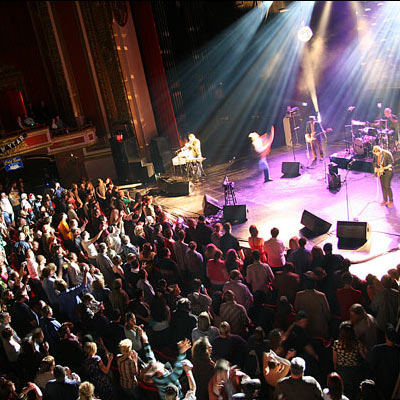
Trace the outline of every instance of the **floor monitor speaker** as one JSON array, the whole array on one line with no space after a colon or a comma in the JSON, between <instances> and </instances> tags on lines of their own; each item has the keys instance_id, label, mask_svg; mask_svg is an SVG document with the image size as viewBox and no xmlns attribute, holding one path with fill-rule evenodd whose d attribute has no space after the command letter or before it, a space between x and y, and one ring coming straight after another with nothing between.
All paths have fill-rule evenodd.
<instances>
[{"instance_id":1,"label":"floor monitor speaker","mask_svg":"<svg viewBox=\"0 0 400 400\"><path fill-rule=\"evenodd\" d=\"M185 196L190 195L193 189L193 184L189 181L185 180L165 179L159 179L158 184L159 190L164 193L168 196Z\"/></svg>"},{"instance_id":2,"label":"floor monitor speaker","mask_svg":"<svg viewBox=\"0 0 400 400\"><path fill-rule=\"evenodd\" d=\"M309 238L321 235L327 233L332 225L332 224L318 217L306 210L304 210L301 219L301 224L305 226L301 231L302 235Z\"/></svg>"},{"instance_id":3,"label":"floor monitor speaker","mask_svg":"<svg viewBox=\"0 0 400 400\"><path fill-rule=\"evenodd\" d=\"M217 200L208 195L204 195L203 202L203 209L204 215L208 216L215 215L222 209L219 205Z\"/></svg>"},{"instance_id":4,"label":"floor monitor speaker","mask_svg":"<svg viewBox=\"0 0 400 400\"><path fill-rule=\"evenodd\" d=\"M239 224L243 223L247 221L247 206L245 205L227 205L223 207L223 217L224 221L229 222L232 224Z\"/></svg>"},{"instance_id":5,"label":"floor monitor speaker","mask_svg":"<svg viewBox=\"0 0 400 400\"><path fill-rule=\"evenodd\" d=\"M290 178L299 176L301 172L302 165L298 162L282 162L281 172L282 172L284 178Z\"/></svg>"},{"instance_id":6,"label":"floor monitor speaker","mask_svg":"<svg viewBox=\"0 0 400 400\"><path fill-rule=\"evenodd\" d=\"M338 248L345 249L356 249L364 245L367 241L369 237L370 232L370 228L368 222L350 221L338 221L337 224L337 231L336 229L338 240Z\"/></svg>"}]
</instances>

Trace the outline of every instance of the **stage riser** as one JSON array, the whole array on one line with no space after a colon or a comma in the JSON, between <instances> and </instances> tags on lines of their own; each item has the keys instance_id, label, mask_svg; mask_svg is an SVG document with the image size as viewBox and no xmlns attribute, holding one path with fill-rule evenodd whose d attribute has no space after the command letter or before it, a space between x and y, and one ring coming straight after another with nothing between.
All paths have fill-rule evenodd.
<instances>
[{"instance_id":1,"label":"stage riser","mask_svg":"<svg viewBox=\"0 0 400 400\"><path fill-rule=\"evenodd\" d=\"M339 168L343 169L347 169L350 161L353 161L350 167L350 170L373 173L374 169L372 160L368 159L354 159L353 155L348 155L335 153L329 157L330 161L337 164Z\"/></svg>"}]
</instances>

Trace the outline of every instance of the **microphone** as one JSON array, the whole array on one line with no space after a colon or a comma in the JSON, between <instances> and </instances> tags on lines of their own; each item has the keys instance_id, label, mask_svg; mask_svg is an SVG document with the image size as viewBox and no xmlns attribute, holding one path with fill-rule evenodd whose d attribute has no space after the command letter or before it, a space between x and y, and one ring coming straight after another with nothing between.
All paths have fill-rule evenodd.
<instances>
[{"instance_id":1,"label":"microphone","mask_svg":"<svg viewBox=\"0 0 400 400\"><path fill-rule=\"evenodd\" d=\"M353 159L347 164L347 168L348 170L350 166L351 168L351 166L356 160L357 159Z\"/></svg>"}]
</instances>

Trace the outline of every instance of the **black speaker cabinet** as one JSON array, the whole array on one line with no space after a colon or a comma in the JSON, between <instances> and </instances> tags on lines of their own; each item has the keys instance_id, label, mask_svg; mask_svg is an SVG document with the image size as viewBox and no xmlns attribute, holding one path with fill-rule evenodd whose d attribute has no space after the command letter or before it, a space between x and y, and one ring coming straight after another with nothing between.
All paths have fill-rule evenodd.
<instances>
[{"instance_id":1,"label":"black speaker cabinet","mask_svg":"<svg viewBox=\"0 0 400 400\"><path fill-rule=\"evenodd\" d=\"M283 173L283 177L286 178L290 178L299 176L301 172L301 166L300 162L282 162L281 172Z\"/></svg>"},{"instance_id":2,"label":"black speaker cabinet","mask_svg":"<svg viewBox=\"0 0 400 400\"><path fill-rule=\"evenodd\" d=\"M228 205L223 207L223 217L224 221L229 222L232 224L239 224L243 223L247 221L247 206L245 205Z\"/></svg>"},{"instance_id":3,"label":"black speaker cabinet","mask_svg":"<svg viewBox=\"0 0 400 400\"><path fill-rule=\"evenodd\" d=\"M168 196L185 196L190 195L191 191L192 191L193 185L190 181L183 180L167 179L159 179L158 184L159 190Z\"/></svg>"},{"instance_id":4,"label":"black speaker cabinet","mask_svg":"<svg viewBox=\"0 0 400 400\"><path fill-rule=\"evenodd\" d=\"M370 232L370 228L368 222L350 221L337 221L337 228L338 248L345 249L356 249L364 245L367 241L369 237Z\"/></svg>"},{"instance_id":5,"label":"black speaker cabinet","mask_svg":"<svg viewBox=\"0 0 400 400\"><path fill-rule=\"evenodd\" d=\"M221 210L221 208L218 204L217 200L208 195L204 195L203 202L203 209L204 215L208 216L215 215Z\"/></svg>"},{"instance_id":6,"label":"black speaker cabinet","mask_svg":"<svg viewBox=\"0 0 400 400\"><path fill-rule=\"evenodd\" d=\"M304 210L302 216L301 220L301 224L305 226L300 230L301 234L306 237L309 238L321 235L327 233L332 225L332 224L318 217L306 210Z\"/></svg>"}]
</instances>

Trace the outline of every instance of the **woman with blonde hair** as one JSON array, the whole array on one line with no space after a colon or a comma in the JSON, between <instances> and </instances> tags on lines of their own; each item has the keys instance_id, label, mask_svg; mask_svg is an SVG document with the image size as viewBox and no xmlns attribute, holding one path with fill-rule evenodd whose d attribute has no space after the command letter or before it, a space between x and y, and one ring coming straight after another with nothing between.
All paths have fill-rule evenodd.
<instances>
[{"instance_id":1,"label":"woman with blonde hair","mask_svg":"<svg viewBox=\"0 0 400 400\"><path fill-rule=\"evenodd\" d=\"M197 327L193 329L192 334L192 342L194 342L204 336L208 337L211 343L219 334L219 331L217 327L211 325L211 321L210 316L207 312L203 312L199 314L197 323Z\"/></svg>"},{"instance_id":2,"label":"woman with blonde hair","mask_svg":"<svg viewBox=\"0 0 400 400\"><path fill-rule=\"evenodd\" d=\"M119 342L120 355L118 353L117 360L118 369L120 376L120 385L123 391L127 398L131 399L135 399L135 394L138 383L137 378L139 372L138 365L138 355L136 351L132 349L132 341L129 339L125 339Z\"/></svg>"},{"instance_id":3,"label":"woman with blonde hair","mask_svg":"<svg viewBox=\"0 0 400 400\"><path fill-rule=\"evenodd\" d=\"M113 386L111 381L108 375L110 370L113 358L113 354L108 354L108 358L107 365L104 365L100 357L96 355L97 351L97 347L96 343L92 342L87 342L84 346L85 359L83 365L83 369L86 373L86 378L94 384L95 389L95 393L103 400L111 400L113 396Z\"/></svg>"},{"instance_id":4,"label":"woman with blonde hair","mask_svg":"<svg viewBox=\"0 0 400 400\"><path fill-rule=\"evenodd\" d=\"M85 381L81 383L79 387L79 396L78 400L98 400L94 395L95 387L93 384L87 381Z\"/></svg>"}]
</instances>

